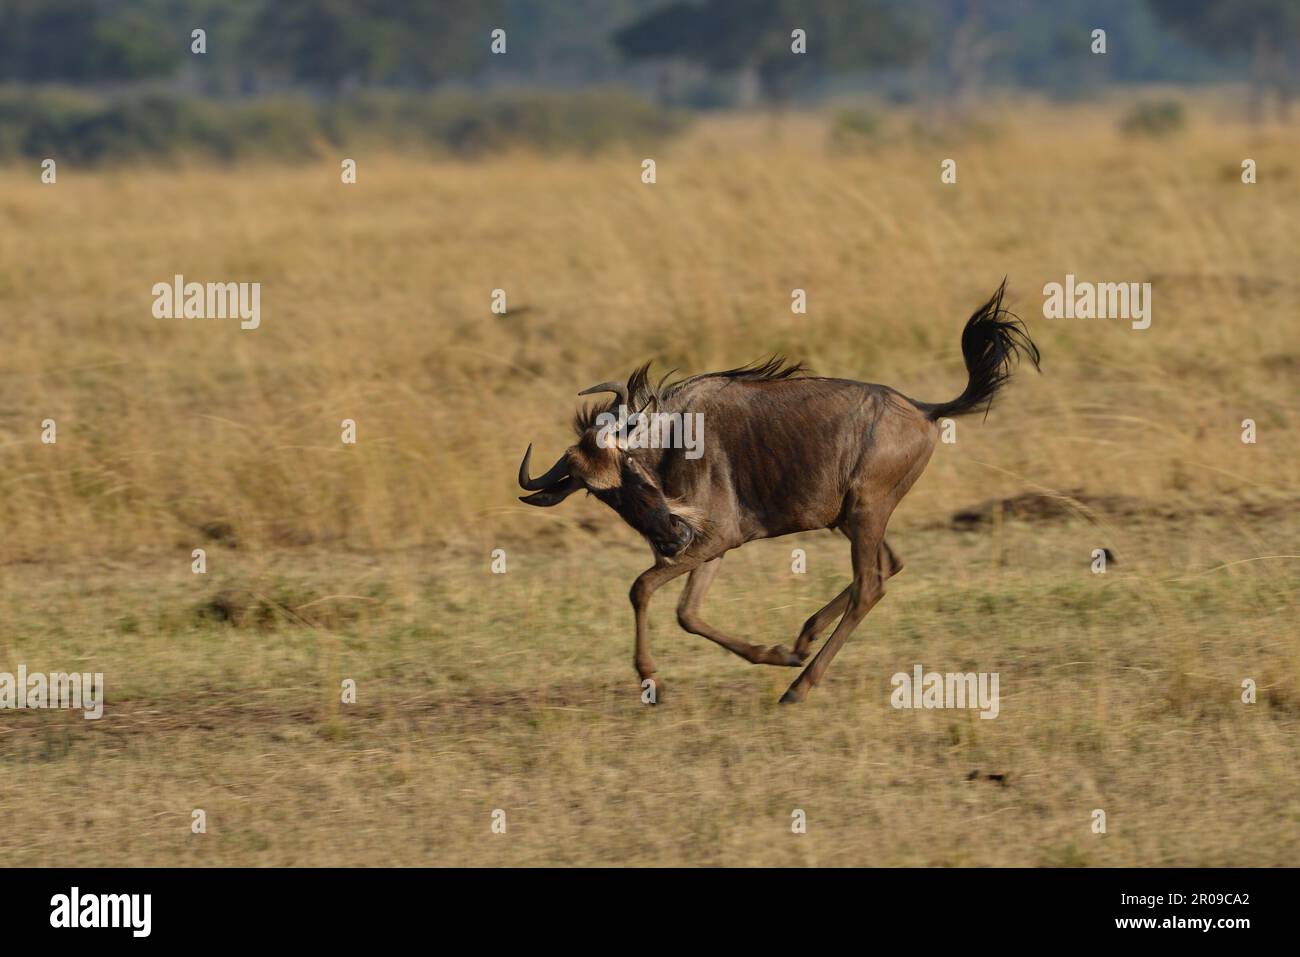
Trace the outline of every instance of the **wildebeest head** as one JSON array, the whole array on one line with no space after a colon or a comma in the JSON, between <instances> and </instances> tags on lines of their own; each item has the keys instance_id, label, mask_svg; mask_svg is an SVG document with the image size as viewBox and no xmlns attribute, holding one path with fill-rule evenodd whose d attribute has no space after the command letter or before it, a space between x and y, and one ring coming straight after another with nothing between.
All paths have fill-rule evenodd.
<instances>
[{"instance_id":1,"label":"wildebeest head","mask_svg":"<svg viewBox=\"0 0 1300 957\"><path fill-rule=\"evenodd\" d=\"M682 551L695 537L692 525L671 509L656 467L658 457L653 450L628 449L618 440L628 419L629 389L624 382L605 382L579 393L583 395L608 392L617 396L618 402L605 411L611 417L600 418L596 409L578 418L579 439L538 479L529 476L530 445L521 463L518 479L522 488L533 493L519 499L527 504L546 507L556 505L575 491L585 489L612 508L631 526L647 538L658 552L670 558Z\"/></svg>"}]
</instances>

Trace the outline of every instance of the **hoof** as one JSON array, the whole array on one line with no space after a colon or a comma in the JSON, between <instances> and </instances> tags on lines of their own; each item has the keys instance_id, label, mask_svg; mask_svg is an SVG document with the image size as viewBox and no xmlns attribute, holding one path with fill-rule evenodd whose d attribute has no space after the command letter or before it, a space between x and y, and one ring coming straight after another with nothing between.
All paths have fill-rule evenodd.
<instances>
[{"instance_id":1,"label":"hoof","mask_svg":"<svg viewBox=\"0 0 1300 957\"><path fill-rule=\"evenodd\" d=\"M764 663L781 666L798 667L804 663L806 656L790 650L780 645L775 645L767 649L763 658Z\"/></svg>"},{"instance_id":2,"label":"hoof","mask_svg":"<svg viewBox=\"0 0 1300 957\"><path fill-rule=\"evenodd\" d=\"M795 704L800 703L806 698L806 691L798 690L795 686L791 686L784 694L779 701L780 704Z\"/></svg>"}]
</instances>

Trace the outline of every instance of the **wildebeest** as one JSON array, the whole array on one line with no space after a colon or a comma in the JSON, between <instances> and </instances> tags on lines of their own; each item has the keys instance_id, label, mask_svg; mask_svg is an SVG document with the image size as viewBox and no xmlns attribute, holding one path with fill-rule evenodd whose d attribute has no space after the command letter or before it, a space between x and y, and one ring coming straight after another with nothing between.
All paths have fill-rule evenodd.
<instances>
[{"instance_id":1,"label":"wildebeest","mask_svg":"<svg viewBox=\"0 0 1300 957\"><path fill-rule=\"evenodd\" d=\"M925 468L938 441L940 420L986 409L1009 378L1011 361L1027 354L1037 369L1040 357L1022 322L1002 307L1006 281L966 322L960 343L969 381L959 397L937 405L911 399L887 386L812 376L781 358L652 386L646 364L624 381L604 382L578 394L613 393L615 401L579 412L574 423L578 439L542 477L529 477L530 445L519 468L519 485L532 493L520 499L530 505L551 506L584 488L614 510L652 545L656 562L636 579L629 592L635 615L635 668L662 690L648 646L647 609L651 596L666 581L690 573L676 610L681 628L710 639L753 663L799 666L807 659L813 642L837 616L842 616L827 643L783 695L781 702L800 702L819 681L848 636L884 594L884 582L903 566L884 539L890 516ZM724 633L701 620L698 608L726 552L749 541L822 528L838 529L851 541L852 583L804 623L792 649L779 645L763 648ZM702 413L705 426L701 453L692 459L668 440L648 449L631 437L646 426L643 413Z\"/></svg>"}]
</instances>

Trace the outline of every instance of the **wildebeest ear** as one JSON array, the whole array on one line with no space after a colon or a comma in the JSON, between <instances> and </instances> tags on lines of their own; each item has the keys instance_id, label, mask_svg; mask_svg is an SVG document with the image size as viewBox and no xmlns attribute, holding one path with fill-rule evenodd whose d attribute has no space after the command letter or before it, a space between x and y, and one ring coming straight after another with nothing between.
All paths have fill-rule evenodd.
<instances>
[{"instance_id":1,"label":"wildebeest ear","mask_svg":"<svg viewBox=\"0 0 1300 957\"><path fill-rule=\"evenodd\" d=\"M559 483L550 487L526 496L520 496L519 501L535 506L542 507L554 506L582 487L582 483L574 477L570 477Z\"/></svg>"}]
</instances>

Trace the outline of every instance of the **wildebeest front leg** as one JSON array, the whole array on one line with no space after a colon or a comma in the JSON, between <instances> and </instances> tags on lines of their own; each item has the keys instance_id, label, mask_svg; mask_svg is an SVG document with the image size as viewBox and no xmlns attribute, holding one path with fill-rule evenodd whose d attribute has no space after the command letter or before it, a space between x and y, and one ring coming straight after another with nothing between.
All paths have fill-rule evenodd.
<instances>
[{"instance_id":1,"label":"wildebeest front leg","mask_svg":"<svg viewBox=\"0 0 1300 957\"><path fill-rule=\"evenodd\" d=\"M639 575L632 586L629 595L634 610L635 622L635 641L634 664L643 683L648 679L654 681L656 701L663 694L663 683L656 675L656 668L648 647L648 626L647 615L649 602L653 594L662 584L695 568L696 564L684 563L671 565L657 564Z\"/></svg>"},{"instance_id":2,"label":"wildebeest front leg","mask_svg":"<svg viewBox=\"0 0 1300 957\"><path fill-rule=\"evenodd\" d=\"M712 581L722 560L720 556L704 563L692 572L682 592L677 611L679 623L684 630L707 638L752 663L788 666L797 666L803 663L803 657L780 645L763 648L725 634L702 621L698 614L699 604Z\"/></svg>"}]
</instances>

